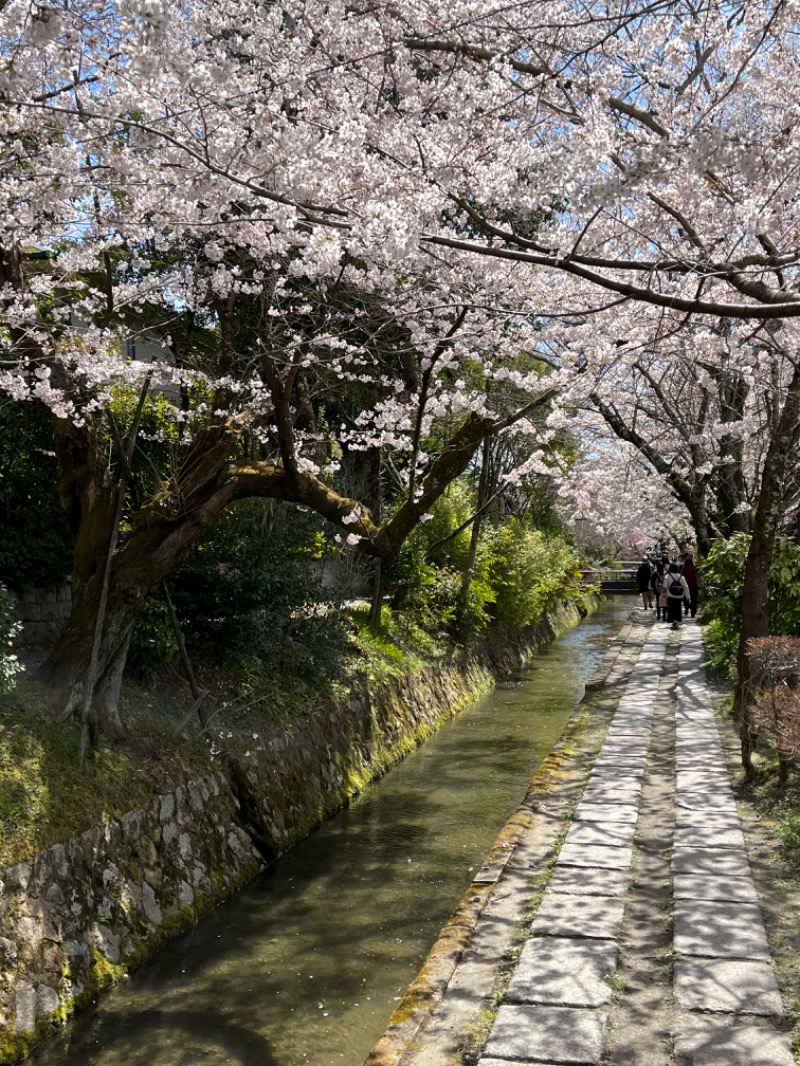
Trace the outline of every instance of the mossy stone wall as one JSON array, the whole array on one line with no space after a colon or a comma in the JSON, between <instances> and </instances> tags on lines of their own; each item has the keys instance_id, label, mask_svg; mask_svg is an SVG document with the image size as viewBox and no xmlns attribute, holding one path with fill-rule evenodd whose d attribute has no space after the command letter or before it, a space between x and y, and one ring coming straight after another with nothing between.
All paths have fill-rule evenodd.
<instances>
[{"instance_id":1,"label":"mossy stone wall","mask_svg":"<svg viewBox=\"0 0 800 1066\"><path fill-rule=\"evenodd\" d=\"M346 701L255 742L247 754L227 755L202 779L191 781L149 805L48 849L0 873L0 1064L16 1062L45 1034L124 975L134 966L257 873L263 862L275 859L431 735L442 722L490 687L497 676L519 666L538 647L579 620L578 610L569 606L531 630L486 641L478 649L441 660L412 675L352 691Z\"/></svg>"}]
</instances>

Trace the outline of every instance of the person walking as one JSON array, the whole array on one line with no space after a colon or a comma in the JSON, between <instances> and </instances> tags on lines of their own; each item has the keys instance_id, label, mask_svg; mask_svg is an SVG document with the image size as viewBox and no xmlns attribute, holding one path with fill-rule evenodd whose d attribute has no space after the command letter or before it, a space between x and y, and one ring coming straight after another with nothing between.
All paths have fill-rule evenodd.
<instances>
[{"instance_id":1,"label":"person walking","mask_svg":"<svg viewBox=\"0 0 800 1066\"><path fill-rule=\"evenodd\" d=\"M685 579L680 572L679 563L671 563L663 581L663 590L666 594L666 621L672 625L672 629L680 629L683 612L683 605L684 599L689 599L689 589Z\"/></svg>"},{"instance_id":2,"label":"person walking","mask_svg":"<svg viewBox=\"0 0 800 1066\"><path fill-rule=\"evenodd\" d=\"M651 582L651 588L654 595L656 614L656 621L662 620L662 603L661 601L662 595L663 577L665 570L663 559L655 561L652 569ZM666 615L664 612L663 619L666 620ZM666 602L663 607L666 608Z\"/></svg>"},{"instance_id":3,"label":"person walking","mask_svg":"<svg viewBox=\"0 0 800 1066\"><path fill-rule=\"evenodd\" d=\"M643 609L648 610L653 606L653 591L651 587L652 566L650 560L645 556L638 567L636 576L638 589L642 597L642 603Z\"/></svg>"},{"instance_id":4,"label":"person walking","mask_svg":"<svg viewBox=\"0 0 800 1066\"><path fill-rule=\"evenodd\" d=\"M698 603L699 583L698 573L691 552L687 552L685 556L682 571L682 575L688 588L689 594L686 605L686 615L690 614L692 618L696 617Z\"/></svg>"}]
</instances>

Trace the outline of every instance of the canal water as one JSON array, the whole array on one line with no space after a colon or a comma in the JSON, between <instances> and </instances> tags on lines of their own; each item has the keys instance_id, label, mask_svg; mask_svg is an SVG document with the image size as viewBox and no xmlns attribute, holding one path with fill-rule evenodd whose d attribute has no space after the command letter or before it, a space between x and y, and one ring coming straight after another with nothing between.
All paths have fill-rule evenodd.
<instances>
[{"instance_id":1,"label":"canal water","mask_svg":"<svg viewBox=\"0 0 800 1066\"><path fill-rule=\"evenodd\" d=\"M629 597L610 602L533 659L527 668L460 714L420 749L290 852L273 870L242 890L175 941L31 1060L38 1066L359 1066L387 1025L388 1019L505 823L523 799L529 779L563 731L607 645L631 610Z\"/></svg>"}]
</instances>

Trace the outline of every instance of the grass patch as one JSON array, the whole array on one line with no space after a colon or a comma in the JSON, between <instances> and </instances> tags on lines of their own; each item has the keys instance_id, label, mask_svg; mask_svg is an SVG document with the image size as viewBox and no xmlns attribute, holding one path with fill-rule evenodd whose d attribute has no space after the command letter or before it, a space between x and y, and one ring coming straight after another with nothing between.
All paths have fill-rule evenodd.
<instances>
[{"instance_id":1,"label":"grass patch","mask_svg":"<svg viewBox=\"0 0 800 1066\"><path fill-rule=\"evenodd\" d=\"M380 625L369 622L369 607L352 607L348 612L351 624L351 642L359 657L350 667L354 672L375 681L401 676L407 672L417 670L427 662L442 656L451 645L444 637L437 639L405 617L396 615L387 606L382 609Z\"/></svg>"},{"instance_id":2,"label":"grass patch","mask_svg":"<svg viewBox=\"0 0 800 1066\"><path fill-rule=\"evenodd\" d=\"M786 786L781 787L778 782L778 759L771 746L758 749L754 756L755 778L747 787L747 797L758 811L762 819L772 825L781 843L781 857L785 863L790 877L794 880L800 880L800 782L797 778L798 768L793 769L793 777Z\"/></svg>"},{"instance_id":3,"label":"grass patch","mask_svg":"<svg viewBox=\"0 0 800 1066\"><path fill-rule=\"evenodd\" d=\"M298 676L283 668L271 651L243 656L229 667L210 662L194 662L200 688L208 694L204 703L209 722L205 738L193 718L179 737L174 733L193 702L178 667L167 667L145 686L127 678L123 687L122 718L127 734L117 743L102 742L100 750L88 759L82 771L78 764L78 722L61 720L45 707L44 691L32 675L22 674L14 691L0 697L0 869L30 857L38 851L150 803L154 797L172 791L183 782L214 770L222 750L245 753L260 738L265 738L319 713L344 698L352 682L363 678L371 682L400 677L443 655L448 647L384 608L381 626L369 625L367 607L352 609L343 657L335 676Z\"/></svg>"},{"instance_id":4,"label":"grass patch","mask_svg":"<svg viewBox=\"0 0 800 1066\"><path fill-rule=\"evenodd\" d=\"M152 713L141 698L130 700L126 716L129 733L123 744L103 745L81 771L78 762L78 723L61 720L47 710L36 683L26 678L12 694L0 698L0 868L11 865L54 843L66 841L71 836L148 803L155 795L173 789L190 774L208 769L208 755L199 737L174 739L174 719Z\"/></svg>"}]
</instances>

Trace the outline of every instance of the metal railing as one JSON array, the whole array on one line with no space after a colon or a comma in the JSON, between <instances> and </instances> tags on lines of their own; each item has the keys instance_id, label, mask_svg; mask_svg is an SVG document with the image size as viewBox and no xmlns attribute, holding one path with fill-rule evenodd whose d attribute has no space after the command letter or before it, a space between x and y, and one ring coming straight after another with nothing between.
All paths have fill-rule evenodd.
<instances>
[{"instance_id":1,"label":"metal railing","mask_svg":"<svg viewBox=\"0 0 800 1066\"><path fill-rule=\"evenodd\" d=\"M580 567L581 581L587 583L608 583L613 582L628 583L636 581L636 573L641 561L621 561L618 565L607 567Z\"/></svg>"}]
</instances>

